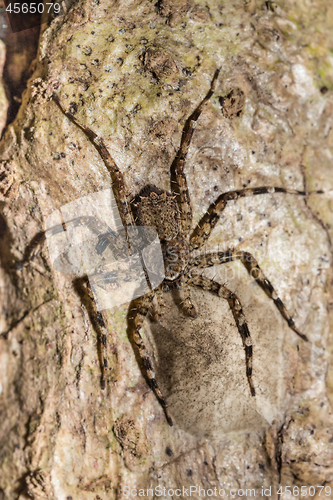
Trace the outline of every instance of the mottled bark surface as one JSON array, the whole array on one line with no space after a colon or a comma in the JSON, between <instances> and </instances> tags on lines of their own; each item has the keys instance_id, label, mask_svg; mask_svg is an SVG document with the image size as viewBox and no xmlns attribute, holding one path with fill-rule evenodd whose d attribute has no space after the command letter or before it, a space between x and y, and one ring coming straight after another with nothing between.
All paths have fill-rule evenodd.
<instances>
[{"instance_id":1,"label":"mottled bark surface","mask_svg":"<svg viewBox=\"0 0 333 500\"><path fill-rule=\"evenodd\" d=\"M332 46L333 8L323 1L241 2L198 2L99 1L76 3L54 21L42 36L37 67L25 93L18 119L7 130L1 144L1 230L0 447L0 499L90 500L124 498L124 488L185 487L253 489L260 498L262 487L272 486L272 499L279 485L333 485L332 376L329 366L333 345L330 335L332 230L333 80ZM160 324L146 323L145 336L156 361L156 372L170 403L176 426L169 428L160 407L142 375L128 335L128 303L109 314L108 356L110 367L106 390L101 391L96 332L91 324L89 302L78 294L70 276L53 271L46 249L21 271L15 267L32 238L43 229L44 218L66 203L110 186L108 171L87 138L60 111L50 97L55 89L66 110L71 108L77 118L103 137L133 196L148 182L169 190L169 168L178 146L183 123L206 93L216 67L221 69L217 90L198 121L186 168L196 223L220 192L247 186L271 185L325 192L305 198L279 194L258 196L229 203L209 243L209 248L237 248L252 252L291 312L299 328L312 342L304 343L287 327L263 292L237 262L215 268L209 275L234 290L242 301L254 341L254 382L258 396L251 399L245 375L245 358L242 344L227 304L200 290L193 293L199 312L197 320L185 317L177 305L182 299L177 295L165 297L169 308Z\"/></svg>"}]
</instances>

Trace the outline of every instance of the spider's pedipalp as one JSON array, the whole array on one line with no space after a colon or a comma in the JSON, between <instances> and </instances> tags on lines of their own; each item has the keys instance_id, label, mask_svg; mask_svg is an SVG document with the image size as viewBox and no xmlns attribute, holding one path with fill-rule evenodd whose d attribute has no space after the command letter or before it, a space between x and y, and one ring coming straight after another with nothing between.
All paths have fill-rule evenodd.
<instances>
[{"instance_id":1,"label":"spider's pedipalp","mask_svg":"<svg viewBox=\"0 0 333 500\"><path fill-rule=\"evenodd\" d=\"M256 259L248 252L231 249L225 252L216 252L206 253L195 258L189 263L189 267L204 269L219 264L223 264L231 261L240 260L250 274L258 283L266 293L274 302L281 315L287 322L289 327L300 337L305 341L308 341L307 336L300 332L296 327L294 321L288 312L282 301L278 296L271 283L262 271Z\"/></svg>"},{"instance_id":2,"label":"spider's pedipalp","mask_svg":"<svg viewBox=\"0 0 333 500\"><path fill-rule=\"evenodd\" d=\"M183 309L187 315L193 318L197 318L197 309L193 302L191 298L190 289L190 287L187 278L184 278L182 281L184 297L182 304Z\"/></svg>"},{"instance_id":3,"label":"spider's pedipalp","mask_svg":"<svg viewBox=\"0 0 333 500\"><path fill-rule=\"evenodd\" d=\"M246 359L246 374L250 388L251 395L255 397L255 390L252 379L252 341L246 320L243 312L241 303L236 294L234 293L224 286L208 278L201 276L196 276L189 279L189 285L200 287L204 290L209 291L227 300L233 315L245 349Z\"/></svg>"}]
</instances>

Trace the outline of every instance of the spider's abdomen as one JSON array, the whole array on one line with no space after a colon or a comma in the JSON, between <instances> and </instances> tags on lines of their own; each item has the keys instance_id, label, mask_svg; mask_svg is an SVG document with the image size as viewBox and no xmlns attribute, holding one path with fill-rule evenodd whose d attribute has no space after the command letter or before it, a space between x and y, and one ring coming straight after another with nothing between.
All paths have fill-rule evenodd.
<instances>
[{"instance_id":1,"label":"spider's abdomen","mask_svg":"<svg viewBox=\"0 0 333 500\"><path fill-rule=\"evenodd\" d=\"M162 249L164 261L165 273L165 278L168 280L174 280L179 277L181 273L187 265L189 256L189 249L188 244L184 240L179 238L174 240L162 243Z\"/></svg>"}]
</instances>

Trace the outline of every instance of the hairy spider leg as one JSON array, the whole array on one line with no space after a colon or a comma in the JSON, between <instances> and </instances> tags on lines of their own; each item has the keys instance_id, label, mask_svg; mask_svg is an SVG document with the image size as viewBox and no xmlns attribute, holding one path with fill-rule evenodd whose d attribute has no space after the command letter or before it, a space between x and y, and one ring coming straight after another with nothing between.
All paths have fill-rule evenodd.
<instances>
[{"instance_id":1,"label":"hairy spider leg","mask_svg":"<svg viewBox=\"0 0 333 500\"><path fill-rule=\"evenodd\" d=\"M117 235L110 229L108 225L101 221L98 217L92 216L81 216L50 228L43 232L38 233L26 248L25 254L20 264L20 267L25 267L31 259L35 257L43 244L47 238L66 231L70 226L77 227L86 227L103 239L110 238L114 241ZM103 317L103 314L97 310L93 294L88 281L86 285L85 290L91 300L96 321L98 327L97 331L98 337L98 343L101 348L99 354L101 357L101 388L105 389L105 375L108 364L107 361L107 331Z\"/></svg>"},{"instance_id":2,"label":"hairy spider leg","mask_svg":"<svg viewBox=\"0 0 333 500\"><path fill-rule=\"evenodd\" d=\"M201 276L194 276L189 279L190 285L202 288L202 289L213 293L224 299L226 299L232 312L245 349L246 361L246 374L250 388L251 395L255 397L255 390L252 379L252 342L250 334L242 308L241 303L236 294L234 293L224 286L211 279Z\"/></svg>"},{"instance_id":3,"label":"hairy spider leg","mask_svg":"<svg viewBox=\"0 0 333 500\"><path fill-rule=\"evenodd\" d=\"M258 283L266 293L274 302L281 315L286 321L289 327L300 337L305 341L308 341L307 336L300 332L296 327L294 321L280 298L278 296L271 283L261 270L257 261L249 252L233 250L231 249L225 252L213 252L198 256L191 260L188 265L190 275L191 273L191 267L198 269L202 269L213 266L217 264L223 264L231 261L240 260L250 274Z\"/></svg>"},{"instance_id":4,"label":"hairy spider leg","mask_svg":"<svg viewBox=\"0 0 333 500\"><path fill-rule=\"evenodd\" d=\"M204 106L209 100L213 94L215 89L217 80L220 71L218 68L214 74L211 84L210 89L207 94L194 111L186 121L183 130L179 149L173 162L170 168L171 178L171 192L176 195L180 213L182 229L185 237L188 238L192 223L192 210L185 172L184 171L184 166L191 141L196 124Z\"/></svg>"},{"instance_id":5,"label":"hairy spider leg","mask_svg":"<svg viewBox=\"0 0 333 500\"><path fill-rule=\"evenodd\" d=\"M112 187L123 226L124 226L126 235L128 240L127 227L134 226L134 220L130 205L127 199L126 187L123 175L117 166L106 147L102 138L99 136L89 128L79 122L72 113L65 110L60 102L59 96L55 93L51 96L63 114L72 122L83 131L86 136L93 145L101 157L110 174L112 182Z\"/></svg>"},{"instance_id":6,"label":"hairy spider leg","mask_svg":"<svg viewBox=\"0 0 333 500\"><path fill-rule=\"evenodd\" d=\"M149 311L153 304L155 292L152 292L136 300L137 310L134 320L135 329L134 327L133 338L134 342L138 349L139 354L146 372L150 385L163 409L168 423L171 427L174 424L168 409L168 405L157 383L149 354L142 337L140 331L143 326Z\"/></svg>"},{"instance_id":7,"label":"hairy spider leg","mask_svg":"<svg viewBox=\"0 0 333 500\"><path fill-rule=\"evenodd\" d=\"M262 187L248 188L227 192L222 194L217 198L215 202L211 204L207 211L194 229L190 239L190 250L197 249L203 246L210 236L212 231L220 218L221 214L230 200L235 200L242 197L246 197L255 195L279 193L291 194L305 196L310 193L302 191L287 189L280 187L273 187L266 186ZM322 191L314 191L311 193L322 193Z\"/></svg>"}]
</instances>

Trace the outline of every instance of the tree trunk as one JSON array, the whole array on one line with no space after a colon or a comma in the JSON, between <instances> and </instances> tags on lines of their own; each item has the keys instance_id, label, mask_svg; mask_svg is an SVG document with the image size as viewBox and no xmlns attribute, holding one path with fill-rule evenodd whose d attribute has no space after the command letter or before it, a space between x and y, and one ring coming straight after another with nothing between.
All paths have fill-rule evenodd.
<instances>
[{"instance_id":1,"label":"tree trunk","mask_svg":"<svg viewBox=\"0 0 333 500\"><path fill-rule=\"evenodd\" d=\"M321 498L319 485L333 488L332 374L328 367L333 344L329 336L332 243L333 72L330 40L333 27L333 7L324 2L233 2L150 1L78 1L61 12L41 36L37 66L25 92L17 120L7 128L1 143L1 233L0 444L0 499L96 500L128 497L130 490L165 488L165 497L186 497L190 487L193 498L229 495L244 499L246 490L255 489L255 496L276 498L279 486L305 486L305 498ZM53 270L46 245L25 267L18 265L44 227L45 218L66 204L112 186L102 159L82 131L66 118L50 97L56 91L64 108L102 137L125 179L130 200L148 183L170 190L169 168L175 156L185 121L208 91L215 69L221 68L216 91L199 118L185 166L195 224L221 192L246 187L275 186L323 193L300 196L274 193L230 201L206 248L247 250L254 255L309 342L302 341L278 314L273 304L241 265L233 262L205 273L237 293L242 302L253 340L255 399L251 397L245 374L245 353L227 302L199 289L192 291L199 312L196 320L183 315L180 294L166 294L167 311L159 323L148 320L144 329L147 343L155 358L157 377L169 402L175 425L169 428L161 408L143 376L131 342L129 303L107 313L109 367L105 391L101 389L98 343L90 301L78 289L72 275ZM157 489L146 496L159 496ZM315 497L309 487L317 487Z\"/></svg>"}]
</instances>

